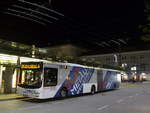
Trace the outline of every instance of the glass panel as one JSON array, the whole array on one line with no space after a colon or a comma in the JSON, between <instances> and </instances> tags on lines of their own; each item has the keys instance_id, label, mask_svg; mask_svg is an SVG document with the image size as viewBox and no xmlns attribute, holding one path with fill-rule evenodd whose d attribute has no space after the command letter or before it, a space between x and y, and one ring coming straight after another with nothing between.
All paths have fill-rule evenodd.
<instances>
[{"instance_id":1,"label":"glass panel","mask_svg":"<svg viewBox=\"0 0 150 113\"><path fill-rule=\"evenodd\" d=\"M42 83L41 78L41 72L43 71L39 70L37 70L33 69L35 70L30 69L28 70L21 70L20 82L19 85L20 87L29 88L40 88Z\"/></svg>"},{"instance_id":2,"label":"glass panel","mask_svg":"<svg viewBox=\"0 0 150 113\"><path fill-rule=\"evenodd\" d=\"M54 68L45 68L44 71L44 84L45 88L47 86L56 86L57 84L57 77L58 69Z\"/></svg>"}]
</instances>

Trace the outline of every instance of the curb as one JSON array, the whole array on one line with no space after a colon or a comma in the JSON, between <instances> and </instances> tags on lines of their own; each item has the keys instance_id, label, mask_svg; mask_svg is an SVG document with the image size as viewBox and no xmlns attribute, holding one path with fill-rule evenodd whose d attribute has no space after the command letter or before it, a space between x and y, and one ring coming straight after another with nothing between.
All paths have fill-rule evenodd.
<instances>
[{"instance_id":1,"label":"curb","mask_svg":"<svg viewBox=\"0 0 150 113\"><path fill-rule=\"evenodd\" d=\"M20 99L24 99L26 97L14 97L14 98L2 99L0 99L0 102L5 101L16 100Z\"/></svg>"}]
</instances>

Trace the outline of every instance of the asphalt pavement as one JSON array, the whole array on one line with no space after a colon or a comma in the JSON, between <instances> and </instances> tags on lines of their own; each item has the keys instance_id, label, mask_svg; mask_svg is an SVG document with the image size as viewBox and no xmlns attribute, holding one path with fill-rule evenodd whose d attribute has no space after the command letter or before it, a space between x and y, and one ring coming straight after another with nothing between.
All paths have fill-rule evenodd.
<instances>
[{"instance_id":1,"label":"asphalt pavement","mask_svg":"<svg viewBox=\"0 0 150 113\"><path fill-rule=\"evenodd\" d=\"M118 90L114 90L105 92L97 93L94 95L87 95L74 97L58 100L51 100L53 99L46 100L40 101L42 100L37 100L29 98L25 98L12 100L6 101L0 101L0 113L150 113L150 84L141 84L143 83L135 84L130 84L124 83L120 89Z\"/></svg>"}]
</instances>

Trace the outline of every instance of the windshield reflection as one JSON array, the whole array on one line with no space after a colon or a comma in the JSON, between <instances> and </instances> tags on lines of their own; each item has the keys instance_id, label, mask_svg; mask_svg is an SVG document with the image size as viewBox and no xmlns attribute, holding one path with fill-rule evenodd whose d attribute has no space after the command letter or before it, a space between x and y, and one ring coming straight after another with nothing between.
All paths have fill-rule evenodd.
<instances>
[{"instance_id":1,"label":"windshield reflection","mask_svg":"<svg viewBox=\"0 0 150 113\"><path fill-rule=\"evenodd\" d=\"M21 71L20 82L18 85L18 86L26 88L40 88L42 84L41 77L42 70L41 72L41 70L37 70L32 69L28 70L23 70Z\"/></svg>"}]
</instances>

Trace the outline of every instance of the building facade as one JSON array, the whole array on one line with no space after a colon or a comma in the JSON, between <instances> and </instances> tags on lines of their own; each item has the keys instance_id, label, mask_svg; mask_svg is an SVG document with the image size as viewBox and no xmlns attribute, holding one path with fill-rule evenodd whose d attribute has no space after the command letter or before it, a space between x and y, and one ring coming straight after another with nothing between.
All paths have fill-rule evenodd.
<instances>
[{"instance_id":1,"label":"building facade","mask_svg":"<svg viewBox=\"0 0 150 113\"><path fill-rule=\"evenodd\" d=\"M144 73L150 76L150 50L146 50L144 51L135 51L129 52L115 53L99 55L95 55L87 56L82 57L82 59L92 61L97 61L102 63L102 64L119 65L123 67L129 75L130 74L139 74Z\"/></svg>"}]
</instances>

